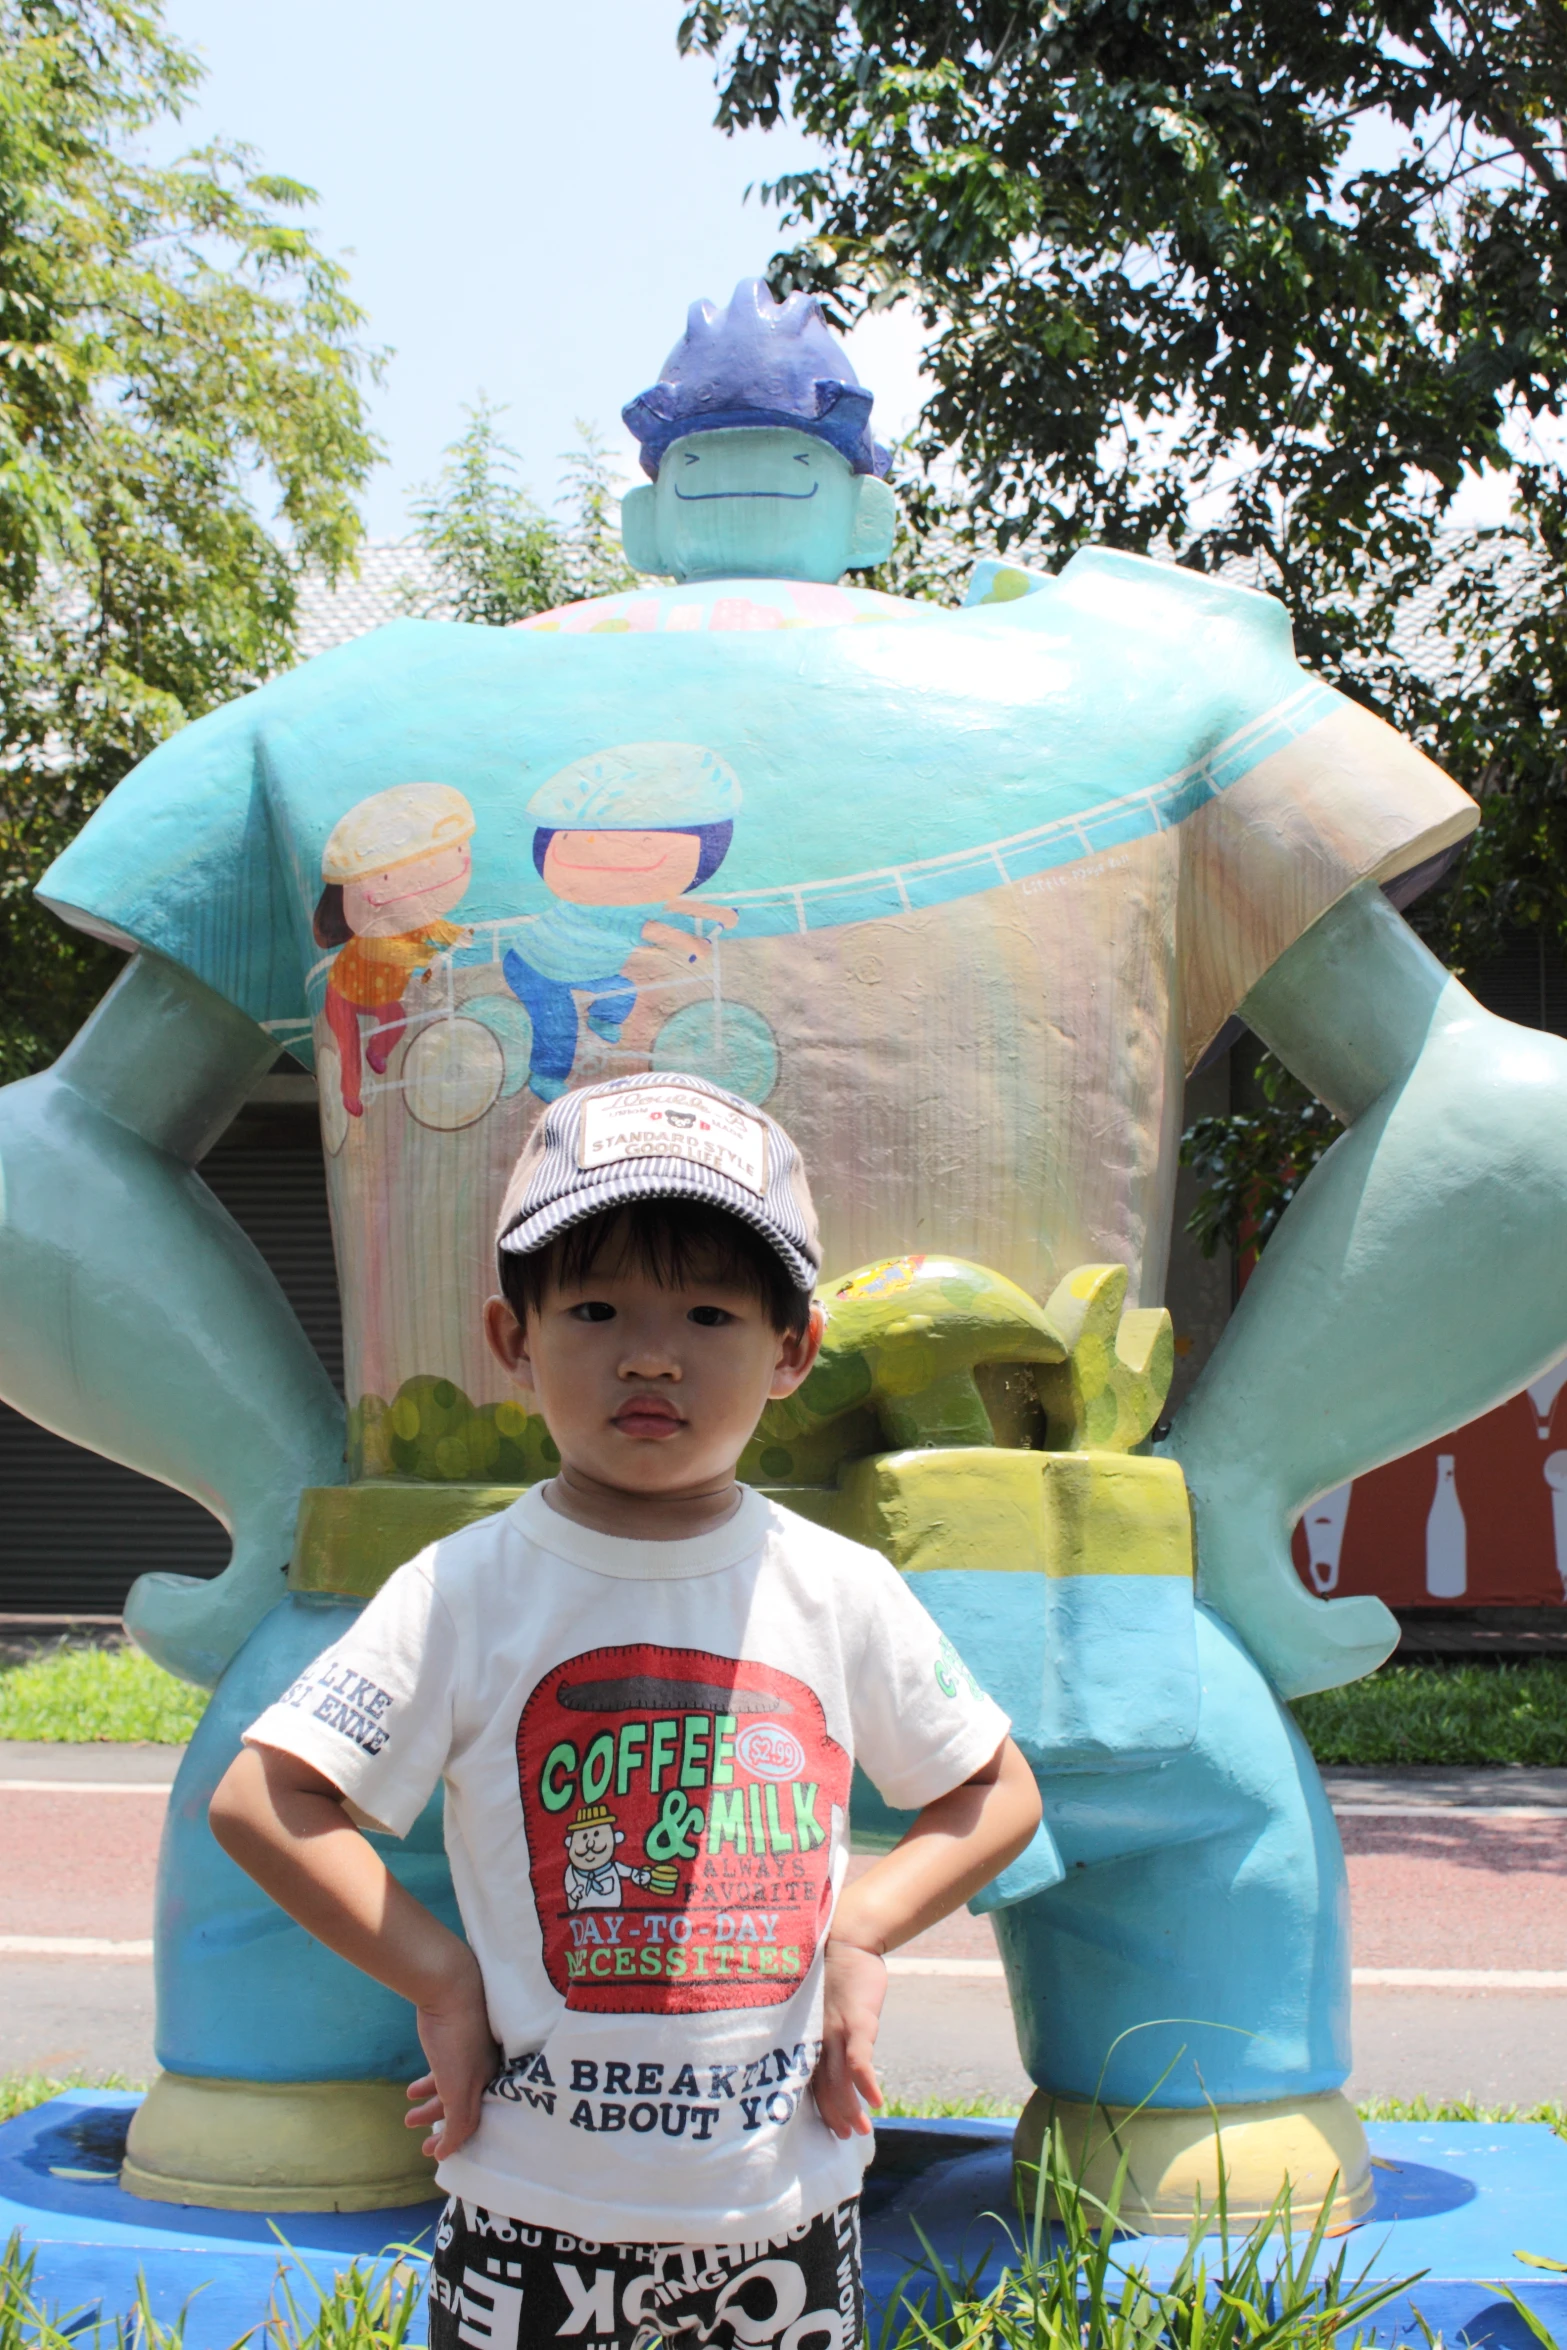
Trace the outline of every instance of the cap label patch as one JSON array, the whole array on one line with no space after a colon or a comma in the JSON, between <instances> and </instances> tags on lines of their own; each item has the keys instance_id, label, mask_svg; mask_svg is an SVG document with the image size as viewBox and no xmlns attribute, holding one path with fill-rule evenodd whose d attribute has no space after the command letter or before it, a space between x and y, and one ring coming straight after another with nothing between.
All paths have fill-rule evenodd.
<instances>
[{"instance_id":1,"label":"cap label patch","mask_svg":"<svg viewBox=\"0 0 1567 2350\"><path fill-rule=\"evenodd\" d=\"M767 1186L766 1128L762 1120L737 1111L708 1095L671 1085L648 1085L590 1098L582 1106L578 1164L586 1171L641 1157L669 1157L708 1167L763 1197Z\"/></svg>"}]
</instances>

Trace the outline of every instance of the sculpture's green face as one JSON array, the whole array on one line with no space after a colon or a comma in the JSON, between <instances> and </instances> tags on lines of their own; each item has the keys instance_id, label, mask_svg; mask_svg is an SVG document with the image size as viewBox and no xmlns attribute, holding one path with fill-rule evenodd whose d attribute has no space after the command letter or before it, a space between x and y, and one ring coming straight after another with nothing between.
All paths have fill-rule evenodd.
<instances>
[{"instance_id":1,"label":"sculpture's green face","mask_svg":"<svg viewBox=\"0 0 1567 2350\"><path fill-rule=\"evenodd\" d=\"M835 583L847 569L875 565L890 553L896 527L896 503L886 485L871 475L858 475L838 452L813 435L785 428L758 426L695 432L672 443L661 462L657 484L635 488L622 504L622 533L628 559L637 569L685 579L761 577Z\"/></svg>"}]
</instances>

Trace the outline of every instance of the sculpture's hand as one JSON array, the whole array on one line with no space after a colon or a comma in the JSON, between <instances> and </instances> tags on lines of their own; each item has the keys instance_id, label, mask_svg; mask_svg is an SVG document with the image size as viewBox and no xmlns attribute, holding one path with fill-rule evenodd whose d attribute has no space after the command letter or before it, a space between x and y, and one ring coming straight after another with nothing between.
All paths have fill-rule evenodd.
<instances>
[{"instance_id":1,"label":"sculpture's hand","mask_svg":"<svg viewBox=\"0 0 1567 2350\"><path fill-rule=\"evenodd\" d=\"M54 1069L0 1092L0 1396L55 1431L192 1495L233 1532L234 1556L222 1575L206 1583L169 1573L143 1577L131 1593L126 1619L138 1641L171 1670L210 1686L251 1628L281 1597L300 1489L342 1479L342 1407L269 1269L196 1174L195 1165L277 1052L272 1038L189 975L150 956L134 962Z\"/></svg>"},{"instance_id":2,"label":"sculpture's hand","mask_svg":"<svg viewBox=\"0 0 1567 2350\"><path fill-rule=\"evenodd\" d=\"M1301 1586L1289 1556L1289 1533L1304 1508L1320 1494L1475 1417L1519 1390L1567 1346L1567 1042L1498 1021L1472 1001L1368 882L1321 919L1254 990L1243 1008L1250 1025L1349 1125L1289 1206L1213 1358L1174 1426L1169 1446L1186 1471L1196 1518L1199 1592L1238 1632L1284 1697L1335 1686L1373 1670L1397 1639L1393 1617L1373 1598L1317 1600Z\"/></svg>"}]
</instances>

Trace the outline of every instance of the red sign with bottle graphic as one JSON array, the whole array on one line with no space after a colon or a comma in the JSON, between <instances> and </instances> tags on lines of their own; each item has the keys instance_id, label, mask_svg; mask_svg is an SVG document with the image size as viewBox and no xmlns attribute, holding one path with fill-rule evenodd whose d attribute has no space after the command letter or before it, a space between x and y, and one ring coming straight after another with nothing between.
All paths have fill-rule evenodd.
<instances>
[{"instance_id":1,"label":"red sign with bottle graphic","mask_svg":"<svg viewBox=\"0 0 1567 2350\"><path fill-rule=\"evenodd\" d=\"M518 1723L517 1760L546 1972L572 2009L600 2012L686 2012L777 2004L792 1996L809 1968L830 1901L832 1813L847 1808L851 1764L846 1751L827 1735L820 1700L806 1684L774 1668L700 1651L636 1644L589 1651L556 1667L534 1690Z\"/></svg>"},{"instance_id":2,"label":"red sign with bottle graphic","mask_svg":"<svg viewBox=\"0 0 1567 2350\"><path fill-rule=\"evenodd\" d=\"M1294 1561L1308 1589L1327 1597L1371 1592L1395 1608L1563 1605L1567 1585L1567 1366L1564 1361L1520 1395L1453 1433L1324 1496L1307 1511L1294 1536Z\"/></svg>"}]
</instances>

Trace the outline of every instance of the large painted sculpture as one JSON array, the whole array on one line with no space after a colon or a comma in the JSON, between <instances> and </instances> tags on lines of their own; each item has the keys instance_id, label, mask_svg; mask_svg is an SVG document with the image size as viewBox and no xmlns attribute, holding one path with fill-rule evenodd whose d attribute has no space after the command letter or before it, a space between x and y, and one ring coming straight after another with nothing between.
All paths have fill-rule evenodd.
<instances>
[{"instance_id":1,"label":"large painted sculpture","mask_svg":"<svg viewBox=\"0 0 1567 2350\"><path fill-rule=\"evenodd\" d=\"M1045 1795L1037 1842L989 1894L1035 2100L1020 2135L1026 2153L1053 2111L1082 2150L1113 2122L1133 2157L1133 2203L1166 2218L1212 2168L1215 2108L1237 2201L1367 2199L1364 2147L1348 2105L1349 1964L1344 1866L1318 1777L1280 1700L1368 1672L1396 1636L1379 1602L1314 1600L1290 1566L1290 1527L1312 1498L1515 1391L1567 1343L1567 1045L1493 1020L1424 952L1381 891L1467 834L1474 806L1408 744L1295 665L1286 614L1263 597L1116 553L1081 553L1054 579L984 564L960 613L839 584L888 552L896 520L862 389L810 303L743 285L726 311L699 304L657 384L627 410L649 477L623 511L632 563L667 581L502 630L404 621L327 655L179 734L130 775L46 878L47 902L135 959L58 1067L4 1096L0 1393L51 1427L195 1494L232 1529L233 1563L215 1583L144 1576L127 1613L144 1648L217 1693L179 1777L163 1857L158 1968L160 2080L138 2118L126 2179L147 2194L266 2205L397 2202L419 2174L397 2122L417 2052L408 2011L307 1940L215 1850L203 1814L242 1728L401 1557L549 1471L553 1448L487 1367L477 1317L502 1179L540 1107L570 1084L647 1067L699 1070L771 1107L803 1144L823 1208L830 1338L812 1382L762 1430L748 1473L787 1500L890 1550L1010 1712ZM1162 1295L1185 1071L1237 1010L1349 1124L1286 1216L1217 1353L1165 1441L1153 1437L1170 1370ZM316 1066L347 1325L347 1420L268 1273L194 1169L282 1044ZM449 1900L435 1815L389 1857L427 1900ZM373 1703L345 1688L342 1719L373 1740ZM871 1839L895 1828L862 1788L855 1826Z\"/></svg>"}]
</instances>

